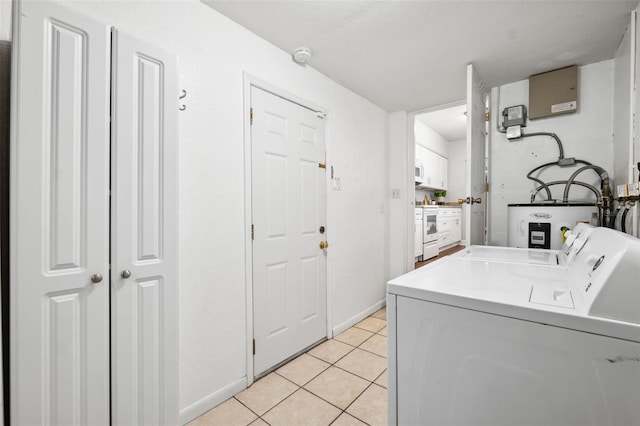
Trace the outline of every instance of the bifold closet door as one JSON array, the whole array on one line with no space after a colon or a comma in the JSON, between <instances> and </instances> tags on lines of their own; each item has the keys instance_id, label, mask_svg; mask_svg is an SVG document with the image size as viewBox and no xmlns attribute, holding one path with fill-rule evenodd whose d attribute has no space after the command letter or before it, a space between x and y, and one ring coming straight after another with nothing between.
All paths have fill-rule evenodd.
<instances>
[{"instance_id":1,"label":"bifold closet door","mask_svg":"<svg viewBox=\"0 0 640 426\"><path fill-rule=\"evenodd\" d=\"M114 30L112 121L112 292L111 296L112 370L112 413L114 425L161 425L176 424L178 417L177 342L177 155L177 63L176 56Z\"/></svg>"},{"instance_id":2,"label":"bifold closet door","mask_svg":"<svg viewBox=\"0 0 640 426\"><path fill-rule=\"evenodd\" d=\"M23 1L13 3L17 9L14 32L12 86L10 281L10 376L11 421L16 425L109 425L109 149L110 27L79 16L52 2Z\"/></svg>"},{"instance_id":3,"label":"bifold closet door","mask_svg":"<svg viewBox=\"0 0 640 426\"><path fill-rule=\"evenodd\" d=\"M11 358L11 420L15 425L172 425L178 423L177 338L177 57L114 31L109 27L68 11L64 3L26 1L17 3L13 67L11 221Z\"/></svg>"}]
</instances>

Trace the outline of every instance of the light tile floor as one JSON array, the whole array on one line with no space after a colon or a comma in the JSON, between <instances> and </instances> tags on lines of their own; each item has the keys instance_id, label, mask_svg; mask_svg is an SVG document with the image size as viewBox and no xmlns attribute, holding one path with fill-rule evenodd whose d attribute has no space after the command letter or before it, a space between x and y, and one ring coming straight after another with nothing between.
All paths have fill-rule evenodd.
<instances>
[{"instance_id":1,"label":"light tile floor","mask_svg":"<svg viewBox=\"0 0 640 426\"><path fill-rule=\"evenodd\" d=\"M215 425L226 426L268 425L277 426L331 425L336 426L387 425L387 348L386 309L385 307L334 338L321 344L257 381L253 385L191 422L189 426Z\"/></svg>"}]
</instances>

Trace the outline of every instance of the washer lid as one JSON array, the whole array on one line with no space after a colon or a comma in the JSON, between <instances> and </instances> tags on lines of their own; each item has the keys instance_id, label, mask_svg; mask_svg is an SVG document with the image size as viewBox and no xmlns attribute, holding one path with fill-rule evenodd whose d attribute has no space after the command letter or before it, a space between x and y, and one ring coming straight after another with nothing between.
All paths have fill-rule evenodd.
<instances>
[{"instance_id":1,"label":"washer lid","mask_svg":"<svg viewBox=\"0 0 640 426\"><path fill-rule=\"evenodd\" d=\"M572 293L570 290L564 289L557 289L546 286L538 286L534 285L532 288L529 302L545 305L561 307L570 309L574 309L574 305Z\"/></svg>"},{"instance_id":2,"label":"washer lid","mask_svg":"<svg viewBox=\"0 0 640 426\"><path fill-rule=\"evenodd\" d=\"M588 315L584 298L576 297L572 292L570 274L566 267L483 260L453 256L449 256L389 281L388 286L388 293L406 297L530 321L640 342L640 325L606 318L601 318ZM566 307L570 298L574 308ZM546 300L552 303L539 303Z\"/></svg>"},{"instance_id":3,"label":"washer lid","mask_svg":"<svg viewBox=\"0 0 640 426\"><path fill-rule=\"evenodd\" d=\"M510 247L486 246L471 246L455 254L455 256L463 257L471 259L484 260L495 260L507 262L512 262L528 264L537 264L555 266L559 265L563 263L559 250L535 249L529 249Z\"/></svg>"}]
</instances>

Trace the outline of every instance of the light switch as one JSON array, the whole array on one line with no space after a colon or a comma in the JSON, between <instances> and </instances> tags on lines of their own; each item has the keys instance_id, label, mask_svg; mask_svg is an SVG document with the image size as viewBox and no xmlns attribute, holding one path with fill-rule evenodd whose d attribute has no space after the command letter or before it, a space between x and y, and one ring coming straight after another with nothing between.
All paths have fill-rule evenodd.
<instances>
[{"instance_id":1,"label":"light switch","mask_svg":"<svg viewBox=\"0 0 640 426\"><path fill-rule=\"evenodd\" d=\"M332 181L332 187L333 191L341 191L341 185L340 178L333 178Z\"/></svg>"}]
</instances>

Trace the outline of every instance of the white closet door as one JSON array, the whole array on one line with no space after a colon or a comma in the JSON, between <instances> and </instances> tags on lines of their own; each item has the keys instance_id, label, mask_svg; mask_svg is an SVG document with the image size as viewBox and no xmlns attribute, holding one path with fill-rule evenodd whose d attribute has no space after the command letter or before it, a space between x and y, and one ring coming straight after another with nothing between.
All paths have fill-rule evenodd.
<instances>
[{"instance_id":1,"label":"white closet door","mask_svg":"<svg viewBox=\"0 0 640 426\"><path fill-rule=\"evenodd\" d=\"M109 81L110 27L70 12L58 3L25 1L13 3L18 9L13 49L11 165L11 314L11 418L14 425L109 425L109 273L108 269Z\"/></svg>"},{"instance_id":2,"label":"white closet door","mask_svg":"<svg viewBox=\"0 0 640 426\"><path fill-rule=\"evenodd\" d=\"M177 341L177 102L177 56L114 31L112 123L112 306L112 395L113 423L117 425L153 425L176 424L178 420Z\"/></svg>"}]
</instances>

